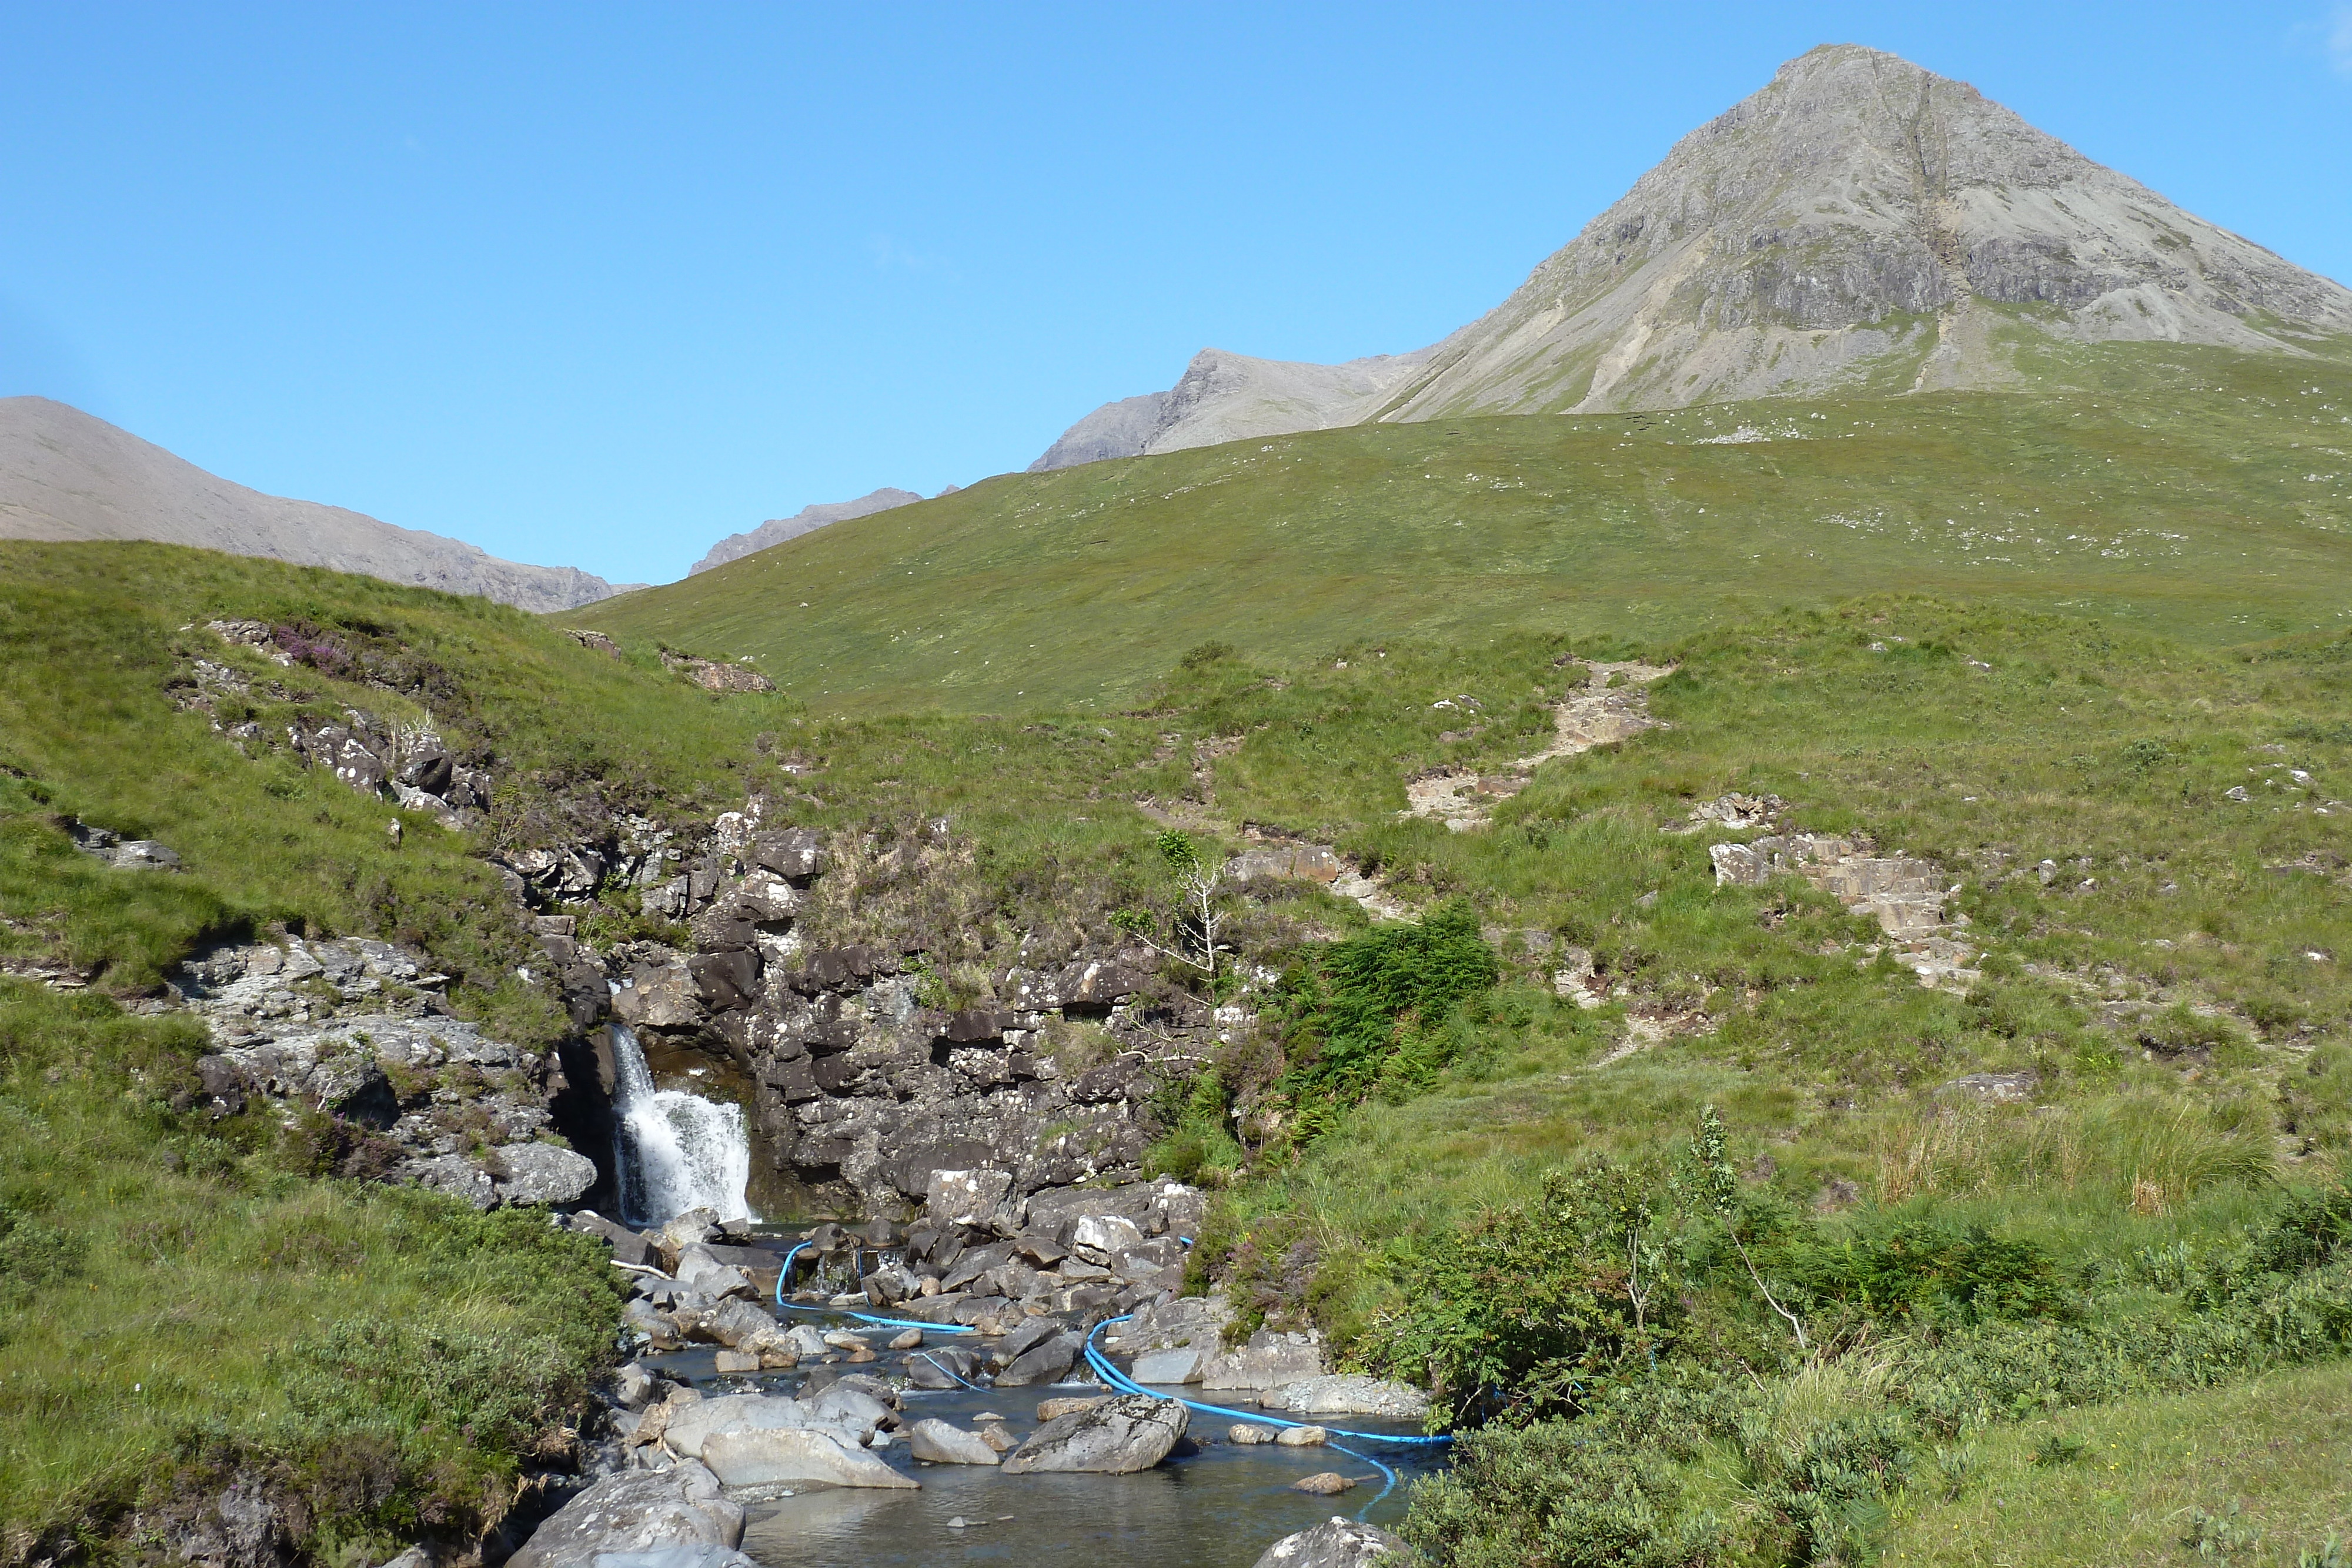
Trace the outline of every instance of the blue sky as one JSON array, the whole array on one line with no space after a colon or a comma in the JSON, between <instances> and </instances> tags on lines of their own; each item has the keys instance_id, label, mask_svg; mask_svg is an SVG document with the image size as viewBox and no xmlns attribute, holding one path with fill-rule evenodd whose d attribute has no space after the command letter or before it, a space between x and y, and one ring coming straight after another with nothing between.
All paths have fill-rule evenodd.
<instances>
[{"instance_id":1,"label":"blue sky","mask_svg":"<svg viewBox=\"0 0 2352 1568\"><path fill-rule=\"evenodd\" d=\"M1864 42L1969 81L2084 152L2311 268L2352 280L2352 5L2297 5L1165 6L40 5L16 0L0 19L0 391L69 401L233 479L623 580L671 580L722 534L887 484L926 492L1022 466L1095 403L1169 385L1199 347L1322 361L1422 346L1486 309L1694 126L1766 82L1779 62L1822 41Z\"/></svg>"}]
</instances>

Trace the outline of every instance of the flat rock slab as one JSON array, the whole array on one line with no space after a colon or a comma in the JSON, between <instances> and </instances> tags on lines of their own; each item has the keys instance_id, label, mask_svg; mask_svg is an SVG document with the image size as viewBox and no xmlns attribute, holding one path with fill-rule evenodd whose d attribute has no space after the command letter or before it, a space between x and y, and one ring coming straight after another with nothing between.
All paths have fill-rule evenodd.
<instances>
[{"instance_id":1,"label":"flat rock slab","mask_svg":"<svg viewBox=\"0 0 2352 1568\"><path fill-rule=\"evenodd\" d=\"M591 1568L600 1555L647 1552L674 1547L715 1547L730 1551L741 1542L744 1520L742 1507L723 1496L720 1479L704 1465L688 1461L662 1471L623 1471L598 1481L545 1521L509 1561L517 1568Z\"/></svg>"},{"instance_id":2,"label":"flat rock slab","mask_svg":"<svg viewBox=\"0 0 2352 1568\"><path fill-rule=\"evenodd\" d=\"M1389 1568L1405 1568L1418 1557L1403 1541L1384 1530L1336 1516L1325 1523L1281 1539L1260 1556L1254 1568L1374 1568L1375 1563Z\"/></svg>"},{"instance_id":3,"label":"flat rock slab","mask_svg":"<svg viewBox=\"0 0 2352 1568\"><path fill-rule=\"evenodd\" d=\"M1299 1416L1356 1415L1412 1419L1427 1413L1429 1398L1420 1391L1399 1382L1356 1375L1335 1375L1299 1380L1268 1393L1261 1402L1269 1409L1282 1409Z\"/></svg>"},{"instance_id":4,"label":"flat rock slab","mask_svg":"<svg viewBox=\"0 0 2352 1568\"><path fill-rule=\"evenodd\" d=\"M1200 1349L1187 1346L1175 1349L1149 1352L1135 1357L1129 1368L1129 1376L1139 1384L1171 1385L1186 1384L1199 1376L1207 1357Z\"/></svg>"},{"instance_id":5,"label":"flat rock slab","mask_svg":"<svg viewBox=\"0 0 2352 1568\"><path fill-rule=\"evenodd\" d=\"M942 1419L928 1418L915 1423L908 1433L908 1451L916 1460L937 1463L994 1466L1001 1463L1002 1455L981 1436L956 1427Z\"/></svg>"},{"instance_id":6,"label":"flat rock slab","mask_svg":"<svg viewBox=\"0 0 2352 1568\"><path fill-rule=\"evenodd\" d=\"M693 1458L701 1458L706 1441L719 1432L806 1428L824 1424L805 1406L789 1397L751 1395L738 1395L701 1400L672 1414L661 1436L677 1453Z\"/></svg>"},{"instance_id":7,"label":"flat rock slab","mask_svg":"<svg viewBox=\"0 0 2352 1568\"><path fill-rule=\"evenodd\" d=\"M747 1490L786 1485L817 1484L847 1487L916 1490L919 1483L892 1469L889 1465L824 1431L786 1429L716 1432L703 1442L704 1463L727 1489Z\"/></svg>"},{"instance_id":8,"label":"flat rock slab","mask_svg":"<svg viewBox=\"0 0 2352 1568\"><path fill-rule=\"evenodd\" d=\"M1004 1459L1003 1467L1006 1474L1053 1472L1130 1473L1151 1468L1166 1457L1187 1429L1189 1412L1181 1402L1145 1396L1126 1396L1050 1420Z\"/></svg>"}]
</instances>

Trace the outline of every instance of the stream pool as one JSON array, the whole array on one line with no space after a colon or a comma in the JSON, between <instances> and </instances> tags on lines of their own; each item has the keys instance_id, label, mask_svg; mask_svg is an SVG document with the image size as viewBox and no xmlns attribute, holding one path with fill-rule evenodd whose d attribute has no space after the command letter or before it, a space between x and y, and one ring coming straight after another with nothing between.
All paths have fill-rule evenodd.
<instances>
[{"instance_id":1,"label":"stream pool","mask_svg":"<svg viewBox=\"0 0 2352 1568\"><path fill-rule=\"evenodd\" d=\"M883 1454L890 1464L920 1481L920 1491L824 1489L751 1507L741 1550L767 1568L929 1568L944 1560L1015 1564L1026 1568L1248 1568L1274 1541L1339 1514L1392 1528L1405 1510L1404 1483L1440 1466L1443 1448L1350 1446L1376 1454L1401 1478L1399 1487L1374 1501L1383 1481L1373 1465L1328 1447L1234 1446L1223 1439L1234 1418L1194 1411L1187 1446L1150 1471L1123 1476L1076 1474L1004 1475L996 1468L920 1464L910 1458L902 1433ZM1101 1385L1089 1382L998 1390L902 1391L902 1425L934 1416L976 1431L992 1412L1018 1437L1035 1430L1034 1407L1047 1397L1100 1396ZM767 1392L789 1392L799 1384L795 1374L752 1379L712 1377L709 1353L688 1351L658 1358L664 1371L689 1378L708 1393L742 1391L756 1380ZM1289 1490L1296 1480L1325 1470L1359 1479L1357 1489L1332 1497ZM1417 1432L1414 1423L1336 1416L1326 1419L1362 1431ZM1166 1388L1154 1392L1201 1398L1198 1389Z\"/></svg>"}]
</instances>

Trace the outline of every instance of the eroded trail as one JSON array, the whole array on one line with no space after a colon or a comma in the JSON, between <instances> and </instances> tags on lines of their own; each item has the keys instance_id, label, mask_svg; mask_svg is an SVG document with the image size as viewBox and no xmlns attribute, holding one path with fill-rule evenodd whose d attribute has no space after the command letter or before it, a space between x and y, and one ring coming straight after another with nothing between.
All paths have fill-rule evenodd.
<instances>
[{"instance_id":1,"label":"eroded trail","mask_svg":"<svg viewBox=\"0 0 2352 1568\"><path fill-rule=\"evenodd\" d=\"M1438 770L1406 781L1409 804L1402 815L1442 821L1454 831L1470 831L1488 825L1493 803L1521 791L1542 763L1624 740L1664 724L1649 713L1647 686L1671 673L1674 666L1629 663L1591 663L1585 685L1555 706L1555 731L1549 746L1511 761L1507 771L1484 775L1459 768Z\"/></svg>"}]
</instances>

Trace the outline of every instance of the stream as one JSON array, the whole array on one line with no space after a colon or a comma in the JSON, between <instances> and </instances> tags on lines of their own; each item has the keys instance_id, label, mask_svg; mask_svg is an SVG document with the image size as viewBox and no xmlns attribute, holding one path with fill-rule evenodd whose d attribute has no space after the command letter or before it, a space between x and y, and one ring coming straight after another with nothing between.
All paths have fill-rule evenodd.
<instances>
[{"instance_id":1,"label":"stream","mask_svg":"<svg viewBox=\"0 0 2352 1568\"><path fill-rule=\"evenodd\" d=\"M1248 1568L1273 1542L1339 1514L1393 1528L1404 1512L1409 1481L1439 1467L1441 1449L1384 1446L1373 1450L1400 1478L1385 1497L1374 1465L1329 1447L1236 1446L1224 1439L1236 1417L1194 1410L1187 1442L1160 1465L1141 1473L1003 1475L996 1467L919 1464L901 1437L881 1452L890 1465L919 1480L920 1491L822 1488L751 1507L741 1550L766 1568L932 1568L943 1556L1039 1568L1097 1568L1133 1563L1157 1568ZM752 1218L745 1195L751 1160L741 1107L678 1088L659 1088L635 1034L613 1026L616 1167L629 1222L653 1226L695 1206L715 1208L723 1218ZM1092 1378L1048 1386L901 1391L903 1427L930 1416L977 1430L992 1414L1020 1437L1036 1429L1035 1408L1044 1398L1105 1393ZM712 1396L747 1392L796 1394L803 1373L719 1375L712 1345L647 1355L647 1364ZM879 1351L894 1333L831 1312L792 1311L782 1320L861 1333ZM1328 1470L1358 1479L1354 1490L1327 1497L1289 1490L1299 1479ZM1360 1431L1416 1433L1418 1424L1349 1416L1329 1421ZM793 1242L778 1227L760 1226L760 1243L781 1255ZM1223 1395L1210 1401L1247 1410L1246 1396ZM1202 1397L1200 1389L1154 1388L1169 1397Z\"/></svg>"}]
</instances>

